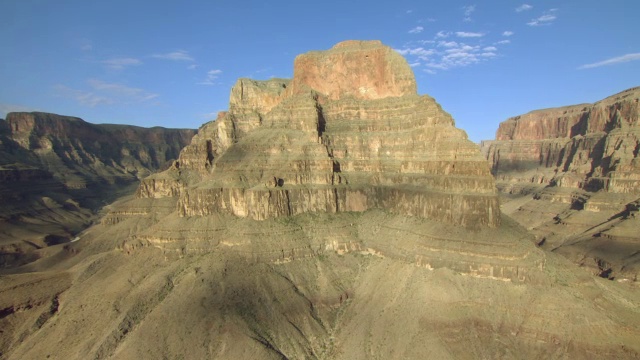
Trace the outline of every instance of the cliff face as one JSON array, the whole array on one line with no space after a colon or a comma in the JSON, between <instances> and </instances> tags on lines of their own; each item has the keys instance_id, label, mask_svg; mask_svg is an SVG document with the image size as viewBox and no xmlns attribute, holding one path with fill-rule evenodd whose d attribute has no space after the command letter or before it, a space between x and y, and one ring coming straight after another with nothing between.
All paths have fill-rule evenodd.
<instances>
[{"instance_id":1,"label":"cliff face","mask_svg":"<svg viewBox=\"0 0 640 360\"><path fill-rule=\"evenodd\" d=\"M640 193L640 161L637 156L640 146L640 137L639 108L640 88L632 88L593 104L585 104L553 109L539 110L509 119L501 124L496 134L496 140L487 145L485 152L488 159L492 164L492 172L499 181L534 182L590 191L603 190L614 193Z\"/></svg>"},{"instance_id":2,"label":"cliff face","mask_svg":"<svg viewBox=\"0 0 640 360\"><path fill-rule=\"evenodd\" d=\"M637 205L640 200L640 135L639 108L640 88L635 87L595 103L535 111L509 119L501 124L496 134L496 140L483 143L483 152L492 165L492 171L496 176L498 188L505 194L502 210L536 235L540 246L562 254L597 275L610 278L637 279L640 274L640 258L636 255L639 242Z\"/></svg>"},{"instance_id":3,"label":"cliff face","mask_svg":"<svg viewBox=\"0 0 640 360\"><path fill-rule=\"evenodd\" d=\"M158 128L148 129L122 125L93 125L78 118L35 112L31 113L9 113L6 120L0 120L0 199L4 206L0 213L0 266L11 263L23 253L49 245L52 236L59 242L69 241L81 230L90 224L95 211L103 205L130 191L137 181L155 171L168 167L173 159L177 159L180 149L189 142L195 131Z\"/></svg>"},{"instance_id":4,"label":"cliff face","mask_svg":"<svg viewBox=\"0 0 640 360\"><path fill-rule=\"evenodd\" d=\"M232 89L229 111L220 114L217 120L203 126L169 171L145 179L138 191L140 197L179 196L178 209L181 216L201 216L223 212L259 220L308 212L364 211L373 208L383 208L397 213L424 217L467 226L498 226L500 219L494 182L485 161L474 144L467 140L466 134L455 127L453 119L430 96L418 96L412 71L402 56L377 41L346 41L327 51L311 52L297 57L294 64L294 77L291 81L278 79L266 81L240 79Z\"/></svg>"}]
</instances>

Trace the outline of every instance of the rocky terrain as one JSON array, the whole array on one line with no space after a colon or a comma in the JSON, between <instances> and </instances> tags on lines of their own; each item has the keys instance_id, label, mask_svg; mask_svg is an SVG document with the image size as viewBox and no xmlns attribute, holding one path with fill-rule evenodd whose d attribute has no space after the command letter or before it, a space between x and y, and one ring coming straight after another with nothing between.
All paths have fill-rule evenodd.
<instances>
[{"instance_id":1,"label":"rocky terrain","mask_svg":"<svg viewBox=\"0 0 640 360\"><path fill-rule=\"evenodd\" d=\"M534 233L540 246L563 254L592 272L605 277L637 280L640 270L640 245L638 209L640 202L640 135L639 108L640 88L632 88L593 104L585 104L535 111L509 119L501 124L496 134L496 140L484 143L483 151L492 165L492 173L496 176L498 189L504 194L503 210Z\"/></svg>"},{"instance_id":2,"label":"rocky terrain","mask_svg":"<svg viewBox=\"0 0 640 360\"><path fill-rule=\"evenodd\" d=\"M195 131L158 128L148 129L122 125L94 125L77 118L46 113L9 113L6 120L0 120L0 198L3 205L0 211L0 267L12 266L37 258L37 250L47 246L71 241L82 230L91 224L97 210L121 196L134 191L139 180L158 170L167 168L172 160L176 159L181 148L189 142Z\"/></svg>"},{"instance_id":3,"label":"rocky terrain","mask_svg":"<svg viewBox=\"0 0 640 360\"><path fill-rule=\"evenodd\" d=\"M640 357L640 296L635 282L610 281L584 272L562 257L534 246L534 237L516 221L500 213L498 196L488 162L432 97L417 95L412 69L400 55L378 42L347 41L328 49L297 56L292 80L239 80L231 91L229 110L203 126L169 169L145 178L134 196L124 197L106 207L100 222L81 233L78 241L45 248L48 255L4 274L0 283L0 356L9 359L38 358L92 358L349 359L606 358L631 359Z\"/></svg>"},{"instance_id":4,"label":"rocky terrain","mask_svg":"<svg viewBox=\"0 0 640 360\"><path fill-rule=\"evenodd\" d=\"M469 227L499 225L500 218L494 180L484 159L463 131L455 128L453 120L430 96L417 96L415 78L403 57L378 42L344 42L325 52L312 52L296 57L293 80L260 81L240 79L231 91L229 111L221 114L216 121L205 125L169 171L146 179L138 193L140 197L178 196L178 211L183 216L203 216L223 212L259 220L310 212L343 212L382 208L398 213L440 220Z\"/></svg>"}]
</instances>

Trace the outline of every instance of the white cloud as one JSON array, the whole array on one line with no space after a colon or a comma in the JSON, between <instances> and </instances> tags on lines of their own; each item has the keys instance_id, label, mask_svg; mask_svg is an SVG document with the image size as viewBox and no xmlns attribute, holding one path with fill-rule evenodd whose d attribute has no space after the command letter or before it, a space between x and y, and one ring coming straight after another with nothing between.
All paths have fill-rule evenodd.
<instances>
[{"instance_id":1,"label":"white cloud","mask_svg":"<svg viewBox=\"0 0 640 360\"><path fill-rule=\"evenodd\" d=\"M93 107L100 105L107 105L119 103L128 104L145 102L157 98L158 94L151 93L139 88L130 87L122 84L110 83L95 79L89 79L87 82L91 90L82 90L74 89L64 85L58 85L54 86L54 90L62 97L71 98L86 106Z\"/></svg>"},{"instance_id":2,"label":"white cloud","mask_svg":"<svg viewBox=\"0 0 640 360\"><path fill-rule=\"evenodd\" d=\"M464 38L477 37L483 37L484 35L483 33L471 32L455 32L456 36Z\"/></svg>"},{"instance_id":3,"label":"white cloud","mask_svg":"<svg viewBox=\"0 0 640 360\"><path fill-rule=\"evenodd\" d=\"M207 72L205 80L197 84L202 85L214 85L216 80L222 72L222 70L216 69Z\"/></svg>"},{"instance_id":4,"label":"white cloud","mask_svg":"<svg viewBox=\"0 0 640 360\"><path fill-rule=\"evenodd\" d=\"M143 64L141 63L143 62L138 59L132 58L114 58L106 60L100 62L104 64L109 68L115 70L121 70L128 66L135 66Z\"/></svg>"},{"instance_id":5,"label":"white cloud","mask_svg":"<svg viewBox=\"0 0 640 360\"><path fill-rule=\"evenodd\" d=\"M515 33L511 31L504 31L502 34L503 36L508 37L513 35Z\"/></svg>"},{"instance_id":6,"label":"white cloud","mask_svg":"<svg viewBox=\"0 0 640 360\"><path fill-rule=\"evenodd\" d=\"M497 48L493 46L491 46L483 48L483 51L492 52L497 51Z\"/></svg>"},{"instance_id":7,"label":"white cloud","mask_svg":"<svg viewBox=\"0 0 640 360\"><path fill-rule=\"evenodd\" d=\"M509 40L503 40L499 41L495 43L496 45L507 44L511 43L511 41Z\"/></svg>"},{"instance_id":8,"label":"white cloud","mask_svg":"<svg viewBox=\"0 0 640 360\"><path fill-rule=\"evenodd\" d=\"M421 33L424 29L422 26L416 26L416 27L408 31L408 33L413 34Z\"/></svg>"},{"instance_id":9,"label":"white cloud","mask_svg":"<svg viewBox=\"0 0 640 360\"><path fill-rule=\"evenodd\" d=\"M421 63L417 61L416 62L410 63L409 66L412 67L416 67L420 65Z\"/></svg>"},{"instance_id":10,"label":"white cloud","mask_svg":"<svg viewBox=\"0 0 640 360\"><path fill-rule=\"evenodd\" d=\"M515 9L516 12L521 12L530 10L534 7L528 4L523 4Z\"/></svg>"},{"instance_id":11,"label":"white cloud","mask_svg":"<svg viewBox=\"0 0 640 360\"><path fill-rule=\"evenodd\" d=\"M585 69L598 67L603 66L613 65L621 63L633 61L640 60L640 53L632 53L617 57L612 58L599 62L580 66L578 69Z\"/></svg>"},{"instance_id":12,"label":"white cloud","mask_svg":"<svg viewBox=\"0 0 640 360\"><path fill-rule=\"evenodd\" d=\"M452 32L440 31L435 35L435 38L446 38L450 36Z\"/></svg>"},{"instance_id":13,"label":"white cloud","mask_svg":"<svg viewBox=\"0 0 640 360\"><path fill-rule=\"evenodd\" d=\"M459 46L458 45L458 43L454 41L440 41L438 44L439 47L445 47L450 48Z\"/></svg>"},{"instance_id":14,"label":"white cloud","mask_svg":"<svg viewBox=\"0 0 640 360\"><path fill-rule=\"evenodd\" d=\"M425 60L430 56L435 54L437 52L433 49L425 49L421 47L417 47L419 48L414 48L396 49L396 51L402 55L409 55L416 56L421 59Z\"/></svg>"},{"instance_id":15,"label":"white cloud","mask_svg":"<svg viewBox=\"0 0 640 360\"><path fill-rule=\"evenodd\" d=\"M196 69L198 66L199 65L193 64L192 64L188 66L187 69L192 70Z\"/></svg>"},{"instance_id":16,"label":"white cloud","mask_svg":"<svg viewBox=\"0 0 640 360\"><path fill-rule=\"evenodd\" d=\"M464 21L467 22L472 21L471 16L472 14L475 10L476 6L474 5L466 5L468 6L463 6L464 16Z\"/></svg>"},{"instance_id":17,"label":"white cloud","mask_svg":"<svg viewBox=\"0 0 640 360\"><path fill-rule=\"evenodd\" d=\"M543 15L528 22L527 25L532 26L537 26L550 25L557 17L554 13L558 10L556 9L551 9Z\"/></svg>"},{"instance_id":18,"label":"white cloud","mask_svg":"<svg viewBox=\"0 0 640 360\"><path fill-rule=\"evenodd\" d=\"M429 74L436 74L437 72L431 69L424 69L423 71Z\"/></svg>"},{"instance_id":19,"label":"white cloud","mask_svg":"<svg viewBox=\"0 0 640 360\"><path fill-rule=\"evenodd\" d=\"M183 50L178 50L173 52L162 54L156 54L152 55L152 57L162 59L176 61L195 61L193 57L191 57L187 51Z\"/></svg>"}]
</instances>

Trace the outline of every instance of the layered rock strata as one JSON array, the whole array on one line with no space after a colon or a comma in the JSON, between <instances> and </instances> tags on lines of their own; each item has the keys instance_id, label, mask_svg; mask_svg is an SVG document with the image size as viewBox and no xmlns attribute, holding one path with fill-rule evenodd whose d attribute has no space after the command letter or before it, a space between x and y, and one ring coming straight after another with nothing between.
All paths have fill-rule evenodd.
<instances>
[{"instance_id":1,"label":"layered rock strata","mask_svg":"<svg viewBox=\"0 0 640 360\"><path fill-rule=\"evenodd\" d=\"M34 253L49 245L71 241L81 231L90 225L97 210L118 197L133 191L138 180L157 170L166 169L178 155L181 148L189 142L195 131L187 130L156 128L149 129L123 125L93 125L78 118L45 113L36 112L32 113L9 113L6 120L0 120L0 201L3 205L0 211L0 267L18 265L30 259Z\"/></svg>"},{"instance_id":2,"label":"layered rock strata","mask_svg":"<svg viewBox=\"0 0 640 360\"><path fill-rule=\"evenodd\" d=\"M529 182L590 191L603 190L614 193L633 193L640 194L640 160L637 155L640 148L640 135L639 108L640 88L636 87L612 96L593 104L586 104L534 111L527 114L511 118L502 123L496 133L496 140L486 144L485 152L500 186L507 186L511 182Z\"/></svg>"},{"instance_id":3,"label":"layered rock strata","mask_svg":"<svg viewBox=\"0 0 640 360\"><path fill-rule=\"evenodd\" d=\"M585 104L553 109L539 110L509 119L501 124L496 134L496 140L483 143L483 152L492 164L492 172L496 175L498 188L504 195L502 210L536 235L539 246L563 254L595 275L621 280L636 280L640 274L640 258L637 251L640 238L637 232L637 217L633 207L640 199L640 137L639 108L640 88L635 87L593 104Z\"/></svg>"},{"instance_id":4,"label":"layered rock strata","mask_svg":"<svg viewBox=\"0 0 640 360\"><path fill-rule=\"evenodd\" d=\"M232 89L229 111L220 113L216 121L204 125L169 171L147 178L138 190L139 197L178 197L178 210L181 216L201 216L223 213L260 220L309 212L329 212L362 211L375 208L467 226L497 226L500 221L498 202L493 179L487 165L475 145L467 140L465 132L456 128L453 120L430 96L418 96L412 71L402 56L377 41L346 41L326 51L311 52L297 57L294 64L294 78L290 80L274 79L267 81L240 79Z\"/></svg>"}]
</instances>

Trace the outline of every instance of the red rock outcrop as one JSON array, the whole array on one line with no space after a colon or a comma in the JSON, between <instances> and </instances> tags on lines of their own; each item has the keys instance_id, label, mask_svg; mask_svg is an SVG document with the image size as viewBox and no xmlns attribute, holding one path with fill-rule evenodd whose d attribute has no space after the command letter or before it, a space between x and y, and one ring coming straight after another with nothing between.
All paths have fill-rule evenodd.
<instances>
[{"instance_id":1,"label":"red rock outcrop","mask_svg":"<svg viewBox=\"0 0 640 360\"><path fill-rule=\"evenodd\" d=\"M484 151L488 159L492 164L492 171L501 185L506 187L510 183L532 182L593 191L602 190L617 193L640 193L640 160L637 155L640 148L640 136L639 109L640 88L636 87L607 98L594 104L585 104L552 109L539 110L509 119L501 123L496 135L496 140L491 142Z\"/></svg>"},{"instance_id":2,"label":"red rock outcrop","mask_svg":"<svg viewBox=\"0 0 640 360\"><path fill-rule=\"evenodd\" d=\"M497 226L500 221L497 196L489 168L475 145L468 140L465 132L456 128L453 120L430 96L418 96L412 70L402 56L377 41L346 41L326 51L311 52L297 57L294 64L294 77L291 81L276 79L267 81L239 80L232 90L229 111L220 114L217 120L204 125L170 170L145 180L138 191L139 197L179 196L178 209L181 216L201 216L222 212L259 220L308 212L362 211L373 208L381 208L398 213L429 218L467 226Z\"/></svg>"}]
</instances>

